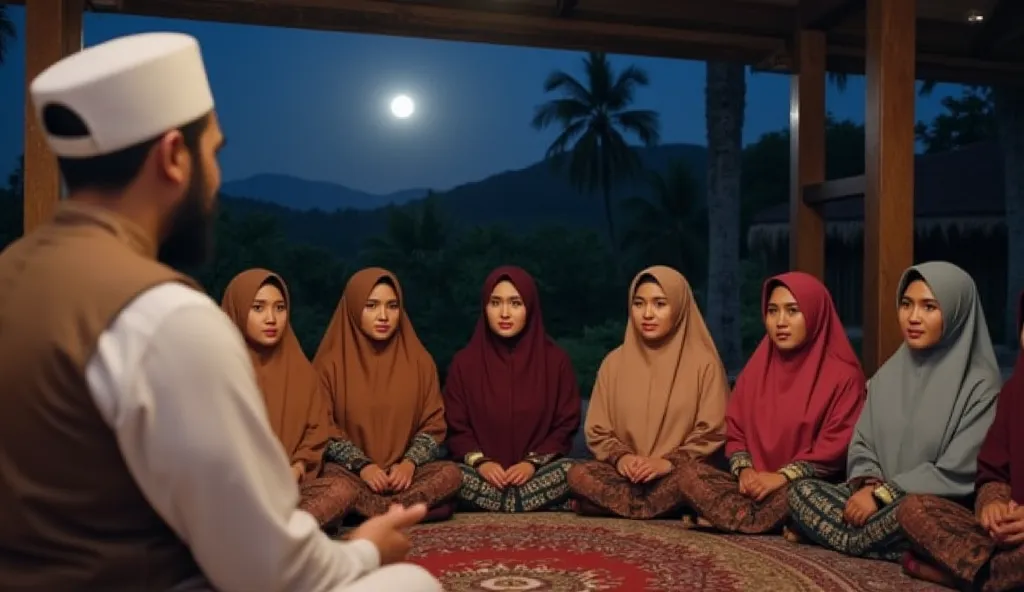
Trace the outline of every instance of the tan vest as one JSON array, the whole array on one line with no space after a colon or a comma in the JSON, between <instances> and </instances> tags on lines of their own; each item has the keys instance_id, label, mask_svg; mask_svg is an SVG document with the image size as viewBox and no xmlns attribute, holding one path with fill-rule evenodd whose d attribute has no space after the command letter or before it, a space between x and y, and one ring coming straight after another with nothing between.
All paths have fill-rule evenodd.
<instances>
[{"instance_id":1,"label":"tan vest","mask_svg":"<svg viewBox=\"0 0 1024 592\"><path fill-rule=\"evenodd\" d=\"M125 306L147 289L172 280L195 286L193 281L155 260L156 249L137 227L97 207L65 202L53 221L10 245L0 256L0 590L68 592L79 591L161 591L200 574L190 551L148 504L129 473L112 432L97 409L86 383L85 367L97 347L98 339Z\"/></svg>"}]
</instances>

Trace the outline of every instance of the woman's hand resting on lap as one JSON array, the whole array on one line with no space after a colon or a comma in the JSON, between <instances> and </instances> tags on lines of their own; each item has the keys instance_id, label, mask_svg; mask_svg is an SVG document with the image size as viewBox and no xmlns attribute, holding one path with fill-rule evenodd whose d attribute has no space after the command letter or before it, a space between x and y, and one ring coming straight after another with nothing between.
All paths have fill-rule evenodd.
<instances>
[{"instance_id":1,"label":"woman's hand resting on lap","mask_svg":"<svg viewBox=\"0 0 1024 592\"><path fill-rule=\"evenodd\" d=\"M508 476L506 470L501 467L498 463L491 461L483 463L477 467L477 471L485 481L497 489L502 490L508 485Z\"/></svg>"},{"instance_id":2,"label":"woman's hand resting on lap","mask_svg":"<svg viewBox=\"0 0 1024 592\"><path fill-rule=\"evenodd\" d=\"M535 467L531 463L525 462L520 462L510 467L505 471L506 481L507 485L521 486L528 482L534 475L536 471Z\"/></svg>"},{"instance_id":3,"label":"woman's hand resting on lap","mask_svg":"<svg viewBox=\"0 0 1024 592\"><path fill-rule=\"evenodd\" d=\"M665 459L653 459L637 455L624 455L616 464L616 470L624 477L634 483L646 483L663 476L669 473L673 468L672 463Z\"/></svg>"},{"instance_id":4,"label":"woman's hand resting on lap","mask_svg":"<svg viewBox=\"0 0 1024 592\"><path fill-rule=\"evenodd\" d=\"M360 470L359 476L365 482L374 493L384 493L388 488L390 484L390 480L386 472L375 464L370 464Z\"/></svg>"}]
</instances>

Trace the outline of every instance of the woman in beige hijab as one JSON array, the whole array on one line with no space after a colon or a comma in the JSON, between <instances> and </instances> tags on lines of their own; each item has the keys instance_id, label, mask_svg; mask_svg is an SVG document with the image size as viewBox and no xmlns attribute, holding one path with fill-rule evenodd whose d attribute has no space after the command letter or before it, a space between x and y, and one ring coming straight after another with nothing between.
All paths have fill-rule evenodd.
<instances>
[{"instance_id":1,"label":"woman in beige hijab","mask_svg":"<svg viewBox=\"0 0 1024 592\"><path fill-rule=\"evenodd\" d=\"M292 471L302 493L300 507L309 512L323 525L341 518L354 502L357 491L347 480L320 475L324 450L328 440L328 430L317 378L296 337L289 321L292 303L285 283L281 277L267 269L251 269L237 275L229 284L222 299L222 308L243 334L254 366L256 377L265 401L269 423L292 463Z\"/></svg>"},{"instance_id":2,"label":"woman in beige hijab","mask_svg":"<svg viewBox=\"0 0 1024 592\"><path fill-rule=\"evenodd\" d=\"M432 508L427 520L449 518L453 507L450 501L461 486L462 473L454 463L438 460L447 429L436 364L418 338L403 305L405 299L395 275L375 266L358 271L349 281L313 361L325 393L331 441L326 450L327 474L347 478L359 491L353 510L366 517L384 514L392 503L407 505L423 503Z\"/></svg>"},{"instance_id":3,"label":"woman in beige hijab","mask_svg":"<svg viewBox=\"0 0 1024 592\"><path fill-rule=\"evenodd\" d=\"M638 274L631 284L627 326L624 343L607 355L599 370L585 423L586 442L597 460L576 465L568 473L569 485L575 495L577 512L588 514L611 514L638 519L649 519L667 515L682 506L677 469L685 462L705 459L725 442L724 420L728 395L727 377L714 344L694 300L690 285L677 270L657 265Z\"/></svg>"}]
</instances>

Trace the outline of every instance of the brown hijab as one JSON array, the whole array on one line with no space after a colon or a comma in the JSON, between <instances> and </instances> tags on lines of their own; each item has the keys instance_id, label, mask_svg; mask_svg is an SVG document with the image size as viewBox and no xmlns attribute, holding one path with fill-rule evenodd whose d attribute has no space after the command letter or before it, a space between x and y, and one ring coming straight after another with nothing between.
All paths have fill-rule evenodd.
<instances>
[{"instance_id":1,"label":"brown hijab","mask_svg":"<svg viewBox=\"0 0 1024 592\"><path fill-rule=\"evenodd\" d=\"M586 420L585 431L588 444L598 460L609 460L621 446L638 455L659 458L680 450L691 457L706 457L722 445L725 438L724 422L728 395L728 381L714 343L697 306L688 282L677 270L663 266L653 266L634 277L629 294L629 308L640 282L647 276L653 277L665 292L675 316L673 327L664 342L657 348L647 346L629 314L623 345L608 354L599 370Z\"/></svg>"},{"instance_id":2,"label":"brown hijab","mask_svg":"<svg viewBox=\"0 0 1024 592\"><path fill-rule=\"evenodd\" d=\"M253 345L247 337L246 342L266 405L269 423L283 446L292 463L302 462L305 469L304 478L319 474L323 451L329 437L316 376L297 339L289 321L280 342L271 349ZM256 294L262 286L268 283L276 284L284 296L288 310L292 312L292 302L285 283L280 276L268 270L256 268L242 272L229 283L222 300L222 308L245 337L247 319Z\"/></svg>"},{"instance_id":3,"label":"brown hijab","mask_svg":"<svg viewBox=\"0 0 1024 592\"><path fill-rule=\"evenodd\" d=\"M375 464L386 469L400 460L417 434L426 433L441 444L446 434L443 406L435 362L419 340L404 306L404 296L395 274L381 268L373 267L356 272L348 282L313 362L330 406L328 414L332 421L332 436L349 440L363 451ZM371 291L381 281L390 282L398 295L401 311L398 329L386 343L380 344L364 334L360 327L361 315Z\"/></svg>"}]
</instances>

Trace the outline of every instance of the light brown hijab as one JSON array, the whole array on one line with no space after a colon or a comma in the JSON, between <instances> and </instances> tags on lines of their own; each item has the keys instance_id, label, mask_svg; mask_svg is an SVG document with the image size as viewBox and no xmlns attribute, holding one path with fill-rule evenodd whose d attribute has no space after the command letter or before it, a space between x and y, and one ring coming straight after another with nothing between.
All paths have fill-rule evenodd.
<instances>
[{"instance_id":1,"label":"light brown hijab","mask_svg":"<svg viewBox=\"0 0 1024 592\"><path fill-rule=\"evenodd\" d=\"M319 474L324 449L329 437L317 378L296 337L289 321L278 344L271 349L255 345L246 336L247 319L256 294L262 286L274 282L282 291L288 310L292 312L292 302L285 283L280 276L268 270L256 268L242 272L229 283L222 300L222 307L244 336L267 409L269 423L283 446L292 463L301 462L306 470L302 479Z\"/></svg>"},{"instance_id":2,"label":"light brown hijab","mask_svg":"<svg viewBox=\"0 0 1024 592\"><path fill-rule=\"evenodd\" d=\"M728 381L716 348L697 306L688 282L677 270L663 266L653 266L634 277L629 294L629 308L641 280L646 276L652 276L665 292L675 317L673 327L663 343L656 348L647 345L629 315L623 344L605 358L598 373L585 424L587 443L598 460L606 460L623 445L635 454L658 459L679 450L691 457L705 457L721 446L725 438L724 421L728 395Z\"/></svg>"},{"instance_id":3,"label":"light brown hijab","mask_svg":"<svg viewBox=\"0 0 1024 592\"><path fill-rule=\"evenodd\" d=\"M441 444L446 434L443 406L435 362L418 339L404 306L404 296L396 276L385 269L373 267L358 271L348 282L313 362L330 406L328 414L332 421L332 436L347 439L360 448L375 464L385 469L400 460L417 434L426 433ZM381 281L389 281L394 286L402 309L398 329L386 343L381 344L366 336L360 327L361 316L371 291Z\"/></svg>"}]
</instances>

